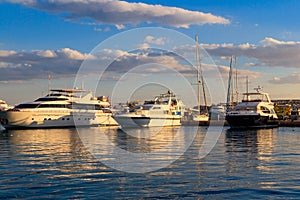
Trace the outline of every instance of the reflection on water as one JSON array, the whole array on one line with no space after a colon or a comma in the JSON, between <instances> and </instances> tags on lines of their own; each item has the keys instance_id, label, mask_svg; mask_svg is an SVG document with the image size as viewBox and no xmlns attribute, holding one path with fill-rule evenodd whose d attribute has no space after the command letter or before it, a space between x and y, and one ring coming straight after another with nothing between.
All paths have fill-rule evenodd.
<instances>
[{"instance_id":1,"label":"reflection on water","mask_svg":"<svg viewBox=\"0 0 300 200\"><path fill-rule=\"evenodd\" d=\"M74 129L41 129L37 130L14 130L2 135L1 140L2 142L6 141L5 149L2 149L0 156L3 156L9 152L8 160L6 162L13 164L5 167L12 168L22 169L20 174L26 173L40 173L45 171L57 171L57 173L52 173L51 178L58 176L63 176L64 173L71 173L70 176L77 170L87 169L90 166L80 162L78 162L78 159L87 159L93 161L92 156L86 151ZM15 172L14 175L18 176Z\"/></svg>"},{"instance_id":2,"label":"reflection on water","mask_svg":"<svg viewBox=\"0 0 300 200\"><path fill-rule=\"evenodd\" d=\"M228 130L226 134L226 147L231 159L228 165L228 171L233 174L240 174L239 176L243 175L248 182L244 184L253 184L253 187L257 186L258 188L272 190L275 194L279 190L283 190L287 188L292 189L290 193L299 192L300 186L298 177L299 173L300 156L299 152L300 148L292 146L298 144L294 138L298 138L299 136L291 134L289 128L280 128L278 129L268 129L236 131ZM247 177L251 177L255 175L255 179L250 179Z\"/></svg>"},{"instance_id":3,"label":"reflection on water","mask_svg":"<svg viewBox=\"0 0 300 200\"><path fill-rule=\"evenodd\" d=\"M263 199L270 198L284 199L289 198L297 198L300 194L300 144L300 128L285 128L238 131L234 130L225 130L210 153L202 159L198 159L199 150L207 133L207 127L201 127L195 132L189 127L181 127L164 129L157 131L150 129L148 131L136 129L129 133L110 127L79 128L80 135L76 129L13 130L0 134L0 173L0 198L34 198L38 199L53 198L61 198L68 199L72 198L115 199L167 198L171 199L178 198L206 199L259 198ZM111 160L118 160L124 162L127 158L119 158L113 155L117 149L111 149L111 145L133 154L153 155L149 160L155 164L177 158L174 162L170 163L161 169L142 174L125 173L106 166L104 161ZM94 157L95 152L90 152L91 147L97 150L96 155L101 155L101 159ZM181 152L186 146L190 146L185 152Z\"/></svg>"},{"instance_id":4,"label":"reflection on water","mask_svg":"<svg viewBox=\"0 0 300 200\"><path fill-rule=\"evenodd\" d=\"M132 129L109 131L104 133L97 128L90 128L88 133L81 129L77 129L84 145L94 156L106 165L114 169L132 173L144 173L164 168L176 160L182 155L183 155L192 143L196 134L197 134L198 127L190 127L186 128L180 127L166 127L162 128L152 128Z\"/></svg>"}]
</instances>

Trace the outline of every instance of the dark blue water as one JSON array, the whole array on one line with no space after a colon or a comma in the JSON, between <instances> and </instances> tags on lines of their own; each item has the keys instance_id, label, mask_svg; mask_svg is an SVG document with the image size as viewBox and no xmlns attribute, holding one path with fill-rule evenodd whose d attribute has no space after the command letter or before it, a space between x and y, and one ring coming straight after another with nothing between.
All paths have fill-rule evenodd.
<instances>
[{"instance_id":1,"label":"dark blue water","mask_svg":"<svg viewBox=\"0 0 300 200\"><path fill-rule=\"evenodd\" d=\"M44 199L48 198L75 199L136 199L159 198L222 199L299 199L300 191L300 128L284 128L261 130L230 131L225 128L213 149L205 158L198 159L199 149L207 131L207 127L201 127L188 150L174 162L168 166L158 170L145 173L128 173L116 170L105 165L91 154L86 146L82 141L75 129L16 130L0 133L0 199L16 198L21 199ZM134 152L151 152L166 147L166 144L175 138L175 130L168 130L165 134L145 139L138 139L114 128L85 128L86 133L96 129L98 134L110 138L111 142L123 149ZM190 127L182 127L179 133L183 143L189 137ZM169 159L169 155L163 154L161 160ZM103 159L114 159L108 154ZM98 148L106 146L99 141Z\"/></svg>"}]
</instances>

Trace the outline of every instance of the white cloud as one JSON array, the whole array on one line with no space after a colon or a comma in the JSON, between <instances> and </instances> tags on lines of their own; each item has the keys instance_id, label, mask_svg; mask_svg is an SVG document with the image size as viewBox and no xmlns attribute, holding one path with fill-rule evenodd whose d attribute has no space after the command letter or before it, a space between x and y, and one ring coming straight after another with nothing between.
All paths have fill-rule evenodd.
<instances>
[{"instance_id":1,"label":"white cloud","mask_svg":"<svg viewBox=\"0 0 300 200\"><path fill-rule=\"evenodd\" d=\"M251 63L246 63L242 66L249 67L254 67L259 65L257 63L249 62Z\"/></svg>"},{"instance_id":2,"label":"white cloud","mask_svg":"<svg viewBox=\"0 0 300 200\"><path fill-rule=\"evenodd\" d=\"M53 58L57 56L55 52L51 50L44 50L46 51L40 50L38 50L33 52L36 52L37 55L42 57L49 58Z\"/></svg>"},{"instance_id":3,"label":"white cloud","mask_svg":"<svg viewBox=\"0 0 300 200\"><path fill-rule=\"evenodd\" d=\"M118 30L121 30L127 28L122 24L117 24L115 25Z\"/></svg>"},{"instance_id":4,"label":"white cloud","mask_svg":"<svg viewBox=\"0 0 300 200\"><path fill-rule=\"evenodd\" d=\"M145 43L137 45L137 48L140 49L146 49L150 48L150 45L148 43Z\"/></svg>"},{"instance_id":5,"label":"white cloud","mask_svg":"<svg viewBox=\"0 0 300 200\"><path fill-rule=\"evenodd\" d=\"M0 50L0 57L5 56L3 57L13 55L17 53L14 51Z\"/></svg>"},{"instance_id":6,"label":"white cloud","mask_svg":"<svg viewBox=\"0 0 300 200\"><path fill-rule=\"evenodd\" d=\"M256 66L269 66L297 68L300 68L300 42L290 41L281 41L271 38L266 38L260 41L260 45L256 45L247 43L238 45L230 44L206 44L200 45L206 49L208 53L212 56L229 56L234 55L238 57L242 57L243 56L248 58L258 60Z\"/></svg>"},{"instance_id":7,"label":"white cloud","mask_svg":"<svg viewBox=\"0 0 300 200\"><path fill-rule=\"evenodd\" d=\"M67 19L77 20L80 19L91 19L101 24L110 24L114 25L118 28L124 29L124 24L136 25L144 22L149 23L155 23L180 28L187 28L193 24L199 25L206 24L230 24L229 20L219 16L216 16L210 13L205 13L197 11L193 11L175 7L156 5L152 5L144 3L137 3L113 0L45 0L41 1L37 0L23 0L25 1L8 0L9 2L18 3L33 8L49 11L55 13L67 13Z\"/></svg>"},{"instance_id":8,"label":"white cloud","mask_svg":"<svg viewBox=\"0 0 300 200\"><path fill-rule=\"evenodd\" d=\"M274 84L300 84L300 72L295 72L293 73L283 77L273 77L273 79L268 81L271 83Z\"/></svg>"},{"instance_id":9,"label":"white cloud","mask_svg":"<svg viewBox=\"0 0 300 200\"><path fill-rule=\"evenodd\" d=\"M9 63L5 62L0 62L0 68L7 68L11 65Z\"/></svg>"},{"instance_id":10,"label":"white cloud","mask_svg":"<svg viewBox=\"0 0 300 200\"><path fill-rule=\"evenodd\" d=\"M259 72L254 72L249 70L245 70L239 69L238 72L238 77L246 77L246 76L250 78L251 79L255 79L261 77L261 73ZM227 78L228 77L230 68L227 66L218 66L220 73Z\"/></svg>"},{"instance_id":11,"label":"white cloud","mask_svg":"<svg viewBox=\"0 0 300 200\"><path fill-rule=\"evenodd\" d=\"M56 51L58 52L56 53L61 53L71 59L78 60L93 59L94 59L93 55L88 54L84 54L79 52L75 50L73 50L69 48L64 48Z\"/></svg>"},{"instance_id":12,"label":"white cloud","mask_svg":"<svg viewBox=\"0 0 300 200\"><path fill-rule=\"evenodd\" d=\"M56 77L69 75L76 74L82 61L86 59L90 60L94 60L96 58L92 55L80 52L69 48L63 48L56 50L44 50L22 51L16 51L0 50L0 81L15 80L25 80L35 78L40 78L49 72L56 74Z\"/></svg>"},{"instance_id":13,"label":"white cloud","mask_svg":"<svg viewBox=\"0 0 300 200\"><path fill-rule=\"evenodd\" d=\"M152 44L160 45L164 45L166 41L166 40L165 38L161 38L160 36L160 38L156 38L150 35L148 37L147 35L144 41L144 42Z\"/></svg>"},{"instance_id":14,"label":"white cloud","mask_svg":"<svg viewBox=\"0 0 300 200\"><path fill-rule=\"evenodd\" d=\"M126 72L134 67L149 63L157 63L169 67L186 75L196 73L192 71L190 66L173 53L169 52L159 51L151 49L145 51L146 48L150 46L148 42L140 45L141 50L137 50L130 52L114 49L105 49L92 55L80 52L74 49L66 48L55 50L14 51L0 50L0 68L1 80L5 79L14 79L12 80L31 78L38 76L42 73L53 72L53 74L67 75L75 74L83 60L87 59L93 61L96 67L100 67L106 65L110 65L108 71L120 73ZM227 76L229 68L222 65L229 64L228 58L232 55L239 57L245 57L250 59L239 59L239 66L248 67L262 67L266 66L271 67L281 67L300 68L300 43L289 41L288 42L276 40L271 38L265 38L259 45L255 45L247 43L238 45L232 44L205 44L200 46L205 48L210 55L220 61L221 67L219 67L221 73ZM195 47L186 45L182 47L174 47L174 52L186 58L192 58L187 60L193 61L195 57ZM287 78L282 77L278 77L272 80L275 83L293 81L297 83L299 75L295 73ZM239 67L240 76L248 76L251 78L257 78L262 76L259 72L253 72ZM149 36L144 38L144 41L156 43L163 43L164 39ZM202 61L205 62L205 57L202 57ZM205 64L203 64L205 70Z\"/></svg>"},{"instance_id":15,"label":"white cloud","mask_svg":"<svg viewBox=\"0 0 300 200\"><path fill-rule=\"evenodd\" d=\"M259 42L261 43L263 47L267 47L269 46L273 47L283 45L299 45L300 43L300 42L288 41L281 41L271 38L267 37L261 41Z\"/></svg>"}]
</instances>

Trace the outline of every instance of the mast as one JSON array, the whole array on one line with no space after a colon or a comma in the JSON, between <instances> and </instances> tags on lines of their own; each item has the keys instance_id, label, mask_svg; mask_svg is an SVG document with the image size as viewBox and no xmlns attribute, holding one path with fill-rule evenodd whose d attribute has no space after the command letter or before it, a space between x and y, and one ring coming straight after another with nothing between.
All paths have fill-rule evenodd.
<instances>
[{"instance_id":1,"label":"mast","mask_svg":"<svg viewBox=\"0 0 300 200\"><path fill-rule=\"evenodd\" d=\"M247 100L251 100L249 98L249 85L248 76L246 76L246 94Z\"/></svg>"},{"instance_id":2,"label":"mast","mask_svg":"<svg viewBox=\"0 0 300 200\"><path fill-rule=\"evenodd\" d=\"M235 68L236 66L235 71L235 87L236 99L236 103L238 103L238 60L236 56L235 58Z\"/></svg>"},{"instance_id":3,"label":"mast","mask_svg":"<svg viewBox=\"0 0 300 200\"><path fill-rule=\"evenodd\" d=\"M233 55L231 56L230 65L229 75L228 82L228 87L227 96L227 100L226 105L227 103L227 108L228 110L231 105L231 91L232 75L232 67L233 59Z\"/></svg>"},{"instance_id":4,"label":"mast","mask_svg":"<svg viewBox=\"0 0 300 200\"><path fill-rule=\"evenodd\" d=\"M199 57L199 53L198 40L198 36L197 34L195 39L196 41L196 58L197 74L197 88L198 102L198 106L197 104L199 113L200 115L200 102L201 104L200 99L200 72L199 67L200 69L199 62L200 64Z\"/></svg>"},{"instance_id":5,"label":"mast","mask_svg":"<svg viewBox=\"0 0 300 200\"><path fill-rule=\"evenodd\" d=\"M197 81L198 97L198 105L199 115L200 113L200 83L202 87L204 101L205 105L206 113L208 113L207 102L206 98L205 87L204 80L202 72L202 67L200 58L199 49L198 41L198 37L196 34L196 55L197 71Z\"/></svg>"}]
</instances>

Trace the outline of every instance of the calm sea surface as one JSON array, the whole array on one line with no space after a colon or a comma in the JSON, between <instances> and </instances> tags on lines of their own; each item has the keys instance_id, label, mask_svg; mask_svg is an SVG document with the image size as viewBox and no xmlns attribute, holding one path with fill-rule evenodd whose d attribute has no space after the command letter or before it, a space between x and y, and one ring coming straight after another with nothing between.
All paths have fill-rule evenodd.
<instances>
[{"instance_id":1,"label":"calm sea surface","mask_svg":"<svg viewBox=\"0 0 300 200\"><path fill-rule=\"evenodd\" d=\"M207 127L200 127L190 146L187 142L191 137L191 127L171 128L145 138L129 135L115 128L108 128L95 127L80 129L80 134L74 129L11 130L0 134L0 199L16 198L21 199L44 199L48 198L75 199L145 199L150 198L227 199L300 199L300 128L282 128L259 130L232 131L225 127L210 153L202 159L198 159L199 151L207 133ZM161 150L161 154L157 153L155 159L163 162L174 158L174 162L163 168L144 173L128 173L106 166L107 161L114 161L114 159L125 159L111 156L115 153L108 149L108 145L112 145L126 151L144 155ZM190 147L181 155L178 150L183 146ZM90 146L94 146L101 156L97 157L97 152L90 152ZM175 145L167 146L175 139ZM165 152L175 152L174 156ZM139 167L148 167L140 163ZM86 133L87 139L83 133Z\"/></svg>"}]
</instances>

